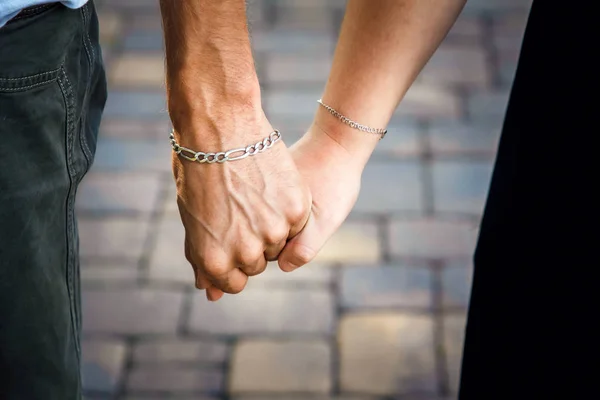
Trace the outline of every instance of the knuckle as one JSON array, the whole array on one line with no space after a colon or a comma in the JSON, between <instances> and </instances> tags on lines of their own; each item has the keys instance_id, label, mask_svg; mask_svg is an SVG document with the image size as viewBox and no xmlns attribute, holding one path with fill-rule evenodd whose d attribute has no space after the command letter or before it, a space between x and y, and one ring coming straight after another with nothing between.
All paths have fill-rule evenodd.
<instances>
[{"instance_id":1,"label":"knuckle","mask_svg":"<svg viewBox=\"0 0 600 400\"><path fill-rule=\"evenodd\" d=\"M237 254L237 262L245 266L254 266L263 254L264 250L264 246L257 241L256 243L242 243L239 247Z\"/></svg>"},{"instance_id":2,"label":"knuckle","mask_svg":"<svg viewBox=\"0 0 600 400\"><path fill-rule=\"evenodd\" d=\"M274 245L278 244L287 238L289 229L288 230L287 224L281 223L268 229L264 236L265 243L268 245Z\"/></svg>"},{"instance_id":3,"label":"knuckle","mask_svg":"<svg viewBox=\"0 0 600 400\"><path fill-rule=\"evenodd\" d=\"M288 202L287 209L287 214L290 221L293 224L299 223L305 219L309 211L309 207L308 204L303 197L297 198L292 199Z\"/></svg>"},{"instance_id":4,"label":"knuckle","mask_svg":"<svg viewBox=\"0 0 600 400\"><path fill-rule=\"evenodd\" d=\"M244 273L249 276L255 276L260 274L266 270L267 264L266 259L265 261L255 265L252 268L244 270Z\"/></svg>"},{"instance_id":5,"label":"knuckle","mask_svg":"<svg viewBox=\"0 0 600 400\"><path fill-rule=\"evenodd\" d=\"M234 284L236 285L230 285L224 290L223 291L229 294L238 294L243 291L246 285L245 281L244 283Z\"/></svg>"},{"instance_id":6,"label":"knuckle","mask_svg":"<svg viewBox=\"0 0 600 400\"><path fill-rule=\"evenodd\" d=\"M203 262L202 266L206 273L208 275L212 277L219 277L223 276L227 274L231 268L230 263L226 260L219 256L216 256L212 254L207 254L202 257Z\"/></svg>"}]
</instances>

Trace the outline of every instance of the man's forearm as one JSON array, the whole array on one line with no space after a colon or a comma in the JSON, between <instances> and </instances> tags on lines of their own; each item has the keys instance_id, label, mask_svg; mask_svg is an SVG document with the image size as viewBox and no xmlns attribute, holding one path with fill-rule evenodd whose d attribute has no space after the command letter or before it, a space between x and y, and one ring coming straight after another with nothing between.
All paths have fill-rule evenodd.
<instances>
[{"instance_id":1,"label":"man's forearm","mask_svg":"<svg viewBox=\"0 0 600 400\"><path fill-rule=\"evenodd\" d=\"M439 45L458 16L466 0L379 0L375 2L367 0L349 0L328 83L323 97L324 101L349 117L365 125L376 127L384 127L388 122L394 110L418 74ZM327 124L337 122L320 109L318 117Z\"/></svg>"},{"instance_id":2,"label":"man's forearm","mask_svg":"<svg viewBox=\"0 0 600 400\"><path fill-rule=\"evenodd\" d=\"M167 93L170 115L175 125L186 125L185 131L194 131L194 127L201 129L207 125L218 124L221 119L231 118L232 114L236 112L260 114L260 89L254 66L248 34L245 4L245 0L160 0L165 40L167 73Z\"/></svg>"}]
</instances>

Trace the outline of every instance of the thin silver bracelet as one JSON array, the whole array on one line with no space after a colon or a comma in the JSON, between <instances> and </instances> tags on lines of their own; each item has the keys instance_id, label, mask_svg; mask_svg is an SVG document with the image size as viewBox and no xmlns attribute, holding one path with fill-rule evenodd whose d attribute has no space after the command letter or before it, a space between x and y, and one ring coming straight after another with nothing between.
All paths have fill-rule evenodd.
<instances>
[{"instance_id":1,"label":"thin silver bracelet","mask_svg":"<svg viewBox=\"0 0 600 400\"><path fill-rule=\"evenodd\" d=\"M202 163L223 163L227 161L234 161L239 160L261 153L270 148L278 141L281 139L281 134L278 130L274 130L265 138L261 141L246 147L238 148L222 152L208 153L196 151L180 146L176 141L174 135L174 131L172 130L169 136L171 145L175 153L187 160ZM234 153L242 153L236 156L235 157Z\"/></svg>"},{"instance_id":2,"label":"thin silver bracelet","mask_svg":"<svg viewBox=\"0 0 600 400\"><path fill-rule=\"evenodd\" d=\"M355 129L368 133L380 135L380 140L384 138L387 132L387 129L378 128L374 128L363 125L356 122L343 115L333 108L327 104L323 103L322 98L316 101L326 109L331 114L337 118L344 123Z\"/></svg>"}]
</instances>

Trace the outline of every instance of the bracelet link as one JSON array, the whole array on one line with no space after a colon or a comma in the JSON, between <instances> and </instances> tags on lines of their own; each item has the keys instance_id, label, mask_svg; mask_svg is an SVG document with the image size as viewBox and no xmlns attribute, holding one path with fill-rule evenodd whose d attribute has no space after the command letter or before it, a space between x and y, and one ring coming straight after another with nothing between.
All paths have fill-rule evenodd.
<instances>
[{"instance_id":1,"label":"bracelet link","mask_svg":"<svg viewBox=\"0 0 600 400\"><path fill-rule=\"evenodd\" d=\"M277 130L275 130L269 134L269 136L258 142L250 145L244 148L238 148L222 152L211 153L197 152L191 149L182 146L178 144L174 136L174 130L172 130L169 136L171 146L175 153L185 159L193 162L206 163L210 164L215 163L223 163L227 161L237 161L256 154L261 153L270 148L278 141L281 139L281 133ZM235 157L234 153L243 153Z\"/></svg>"},{"instance_id":2,"label":"bracelet link","mask_svg":"<svg viewBox=\"0 0 600 400\"><path fill-rule=\"evenodd\" d=\"M356 129L368 133L376 134L380 135L380 140L384 138L387 133L387 129L369 127L358 123L345 116L330 106L324 103L321 98L316 101L323 107L332 115L337 118L342 122L354 129Z\"/></svg>"},{"instance_id":3,"label":"bracelet link","mask_svg":"<svg viewBox=\"0 0 600 400\"><path fill-rule=\"evenodd\" d=\"M225 152L225 158L230 161L233 161L240 160L249 156L249 153L247 153L245 148L240 148L231 150ZM231 154L233 154L237 152L242 152L242 154L238 156L231 157Z\"/></svg>"}]
</instances>

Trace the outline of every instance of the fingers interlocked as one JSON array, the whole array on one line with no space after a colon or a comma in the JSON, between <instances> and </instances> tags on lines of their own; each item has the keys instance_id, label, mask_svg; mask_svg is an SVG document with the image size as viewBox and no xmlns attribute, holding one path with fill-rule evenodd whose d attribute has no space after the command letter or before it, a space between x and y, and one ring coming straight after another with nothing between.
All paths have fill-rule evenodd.
<instances>
[{"instance_id":1,"label":"fingers interlocked","mask_svg":"<svg viewBox=\"0 0 600 400\"><path fill-rule=\"evenodd\" d=\"M310 212L310 195L305 190L295 190L296 199L288 199L282 202L271 202L256 211L259 224L252 224L243 212L225 222L221 219L214 219L209 223L198 223L201 219L180 205L180 210L186 231L186 257L194 269L197 289L207 289L208 300L217 300L224 293L236 294L244 289L250 276L261 274L267 268L267 262L276 260L288 241L301 231L307 220ZM280 204L280 210L273 212L273 204ZM237 210L236 206L230 209Z\"/></svg>"}]
</instances>

